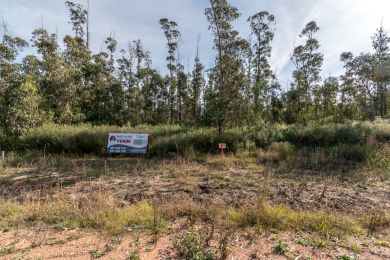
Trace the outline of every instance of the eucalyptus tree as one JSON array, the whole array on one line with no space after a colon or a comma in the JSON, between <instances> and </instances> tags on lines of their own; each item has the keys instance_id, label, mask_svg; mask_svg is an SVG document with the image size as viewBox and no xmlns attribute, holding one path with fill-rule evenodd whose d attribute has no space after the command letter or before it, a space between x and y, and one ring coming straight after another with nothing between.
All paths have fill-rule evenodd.
<instances>
[{"instance_id":1,"label":"eucalyptus tree","mask_svg":"<svg viewBox=\"0 0 390 260\"><path fill-rule=\"evenodd\" d=\"M337 96L339 92L339 79L336 77L328 77L322 84L315 86L313 91L314 115L314 120L318 121L322 123L329 123L337 121L338 117Z\"/></svg>"},{"instance_id":2,"label":"eucalyptus tree","mask_svg":"<svg viewBox=\"0 0 390 260\"><path fill-rule=\"evenodd\" d=\"M19 88L22 82L23 78L21 74L22 64L18 63L17 59L21 51L28 46L28 43L23 39L19 37L14 37L9 34L7 30L6 26L3 26L3 33L2 38L0 44L0 124L6 127L10 126L9 115L10 108L9 105L18 107L17 103L8 102L7 95L11 94L15 94L15 89Z\"/></svg>"},{"instance_id":3,"label":"eucalyptus tree","mask_svg":"<svg viewBox=\"0 0 390 260\"><path fill-rule=\"evenodd\" d=\"M39 62L41 74L39 85L40 94L42 98L44 111L48 114L52 114L54 121L58 122L61 117L61 113L63 109L65 95L64 97L63 93L67 88L68 71L66 70L64 60L58 43L56 34L50 34L45 28L40 28L33 31L32 35L32 43L40 57L39 58Z\"/></svg>"},{"instance_id":4,"label":"eucalyptus tree","mask_svg":"<svg viewBox=\"0 0 390 260\"><path fill-rule=\"evenodd\" d=\"M296 47L293 52L291 59L295 67L293 74L293 87L299 92L300 98L298 105L298 120L301 122L306 124L310 118L312 105L312 92L315 85L321 80L320 75L321 69L323 62L323 56L319 51L320 46L318 40L314 36L319 29L316 22L312 21L307 24L300 35L300 37L304 39L304 44Z\"/></svg>"},{"instance_id":5,"label":"eucalyptus tree","mask_svg":"<svg viewBox=\"0 0 390 260\"><path fill-rule=\"evenodd\" d=\"M85 34L85 30L87 29L87 33L89 33L88 30L88 12L82 5L74 3L75 2L70 1L66 1L65 4L68 7L70 15L70 19L69 23L72 24L72 28L75 33L76 37L83 39ZM87 40L83 42L88 43L88 38L89 36L87 34Z\"/></svg>"},{"instance_id":6,"label":"eucalyptus tree","mask_svg":"<svg viewBox=\"0 0 390 260\"><path fill-rule=\"evenodd\" d=\"M21 64L17 62L17 58L24 48L28 47L28 42L23 39L19 37L14 37L10 35L4 26L4 32L0 44L0 94L6 89L9 84L13 84L17 81L20 74ZM4 95L0 95L1 98Z\"/></svg>"},{"instance_id":7,"label":"eucalyptus tree","mask_svg":"<svg viewBox=\"0 0 390 260\"><path fill-rule=\"evenodd\" d=\"M170 122L173 123L175 122L175 114L177 83L177 70L176 61L177 63L176 57L179 43L181 39L181 34L178 28L178 24L174 21L170 20L166 18L162 18L159 22L167 40L168 54L167 60L168 62L167 67L169 71L169 96L170 118Z\"/></svg>"},{"instance_id":8,"label":"eucalyptus tree","mask_svg":"<svg viewBox=\"0 0 390 260\"><path fill-rule=\"evenodd\" d=\"M253 98L255 113L257 116L263 111L271 105L272 89L275 84L272 83L276 77L272 71L269 63L269 59L271 56L272 47L271 46L274 36L275 26L276 24L274 15L270 14L266 11L262 11L248 18L252 33L255 37L256 40L252 47L254 55L253 64L254 71Z\"/></svg>"},{"instance_id":9,"label":"eucalyptus tree","mask_svg":"<svg viewBox=\"0 0 390 260\"><path fill-rule=\"evenodd\" d=\"M197 125L201 124L200 123L201 115L201 106L200 102L201 94L204 88L205 81L203 75L204 66L203 65L200 61L199 56L199 51L197 51L197 53L196 57L194 61L195 62L193 71L192 72L192 77L190 91L190 107L192 122L192 124Z\"/></svg>"},{"instance_id":10,"label":"eucalyptus tree","mask_svg":"<svg viewBox=\"0 0 390 260\"><path fill-rule=\"evenodd\" d=\"M67 1L65 3L69 10L70 23L74 32L74 36L68 35L64 36L64 50L62 53L64 68L66 72L63 78L65 79L66 85L62 90L60 94L61 98L59 115L56 117L56 121L60 123L78 123L84 121L86 111L82 108L84 101L87 97L85 96L88 92L87 90L90 83L86 74L88 67L91 62L92 56L91 52L88 48L86 43L84 30L87 25L87 12L82 5Z\"/></svg>"},{"instance_id":11,"label":"eucalyptus tree","mask_svg":"<svg viewBox=\"0 0 390 260\"><path fill-rule=\"evenodd\" d=\"M184 71L183 69L179 69L177 76L177 122L182 123L186 123L187 119L189 102L189 84L188 86L189 81L188 76Z\"/></svg>"},{"instance_id":12,"label":"eucalyptus tree","mask_svg":"<svg viewBox=\"0 0 390 260\"><path fill-rule=\"evenodd\" d=\"M358 105L359 109L359 113L362 115L362 119L374 120L376 116L377 108L377 99L378 95L377 93L378 87L376 80L377 80L375 72L376 57L369 53L363 53L354 58L352 62L354 77L354 85L357 90L356 101Z\"/></svg>"},{"instance_id":13,"label":"eucalyptus tree","mask_svg":"<svg viewBox=\"0 0 390 260\"><path fill-rule=\"evenodd\" d=\"M210 7L205 9L205 14L210 24L209 28L212 32L214 36L214 48L217 52L215 74L215 89L216 93L215 104L215 118L218 134L222 133L226 124L232 125L237 124L237 120L246 119L240 117L239 112L242 112L241 107L248 102L243 102L242 95L242 90L245 86L245 73L242 61L243 55L248 49L248 42L240 38L238 32L234 30L232 24L240 15L236 7L232 6L225 0L209 0Z\"/></svg>"},{"instance_id":14,"label":"eucalyptus tree","mask_svg":"<svg viewBox=\"0 0 390 260\"><path fill-rule=\"evenodd\" d=\"M38 86L33 77L26 75L16 84L11 84L4 93L3 108L4 113L3 117L5 129L8 133L15 135L20 135L25 134L28 130L37 126L42 122L42 118L41 101Z\"/></svg>"},{"instance_id":15,"label":"eucalyptus tree","mask_svg":"<svg viewBox=\"0 0 390 260\"><path fill-rule=\"evenodd\" d=\"M343 52L340 57L340 61L344 64L343 65L345 71L344 74L340 76L341 83L339 92L340 90L339 116L339 121L358 119L357 101L356 96L357 98L357 89L355 85L354 68L354 62L353 64L354 57L351 52Z\"/></svg>"},{"instance_id":16,"label":"eucalyptus tree","mask_svg":"<svg viewBox=\"0 0 390 260\"><path fill-rule=\"evenodd\" d=\"M372 38L372 45L375 51L375 68L376 72L375 72L377 88L377 96L376 98L377 102L376 106L379 114L382 118L388 116L388 102L389 81L390 59L390 38L384 29L382 24L380 27Z\"/></svg>"}]
</instances>

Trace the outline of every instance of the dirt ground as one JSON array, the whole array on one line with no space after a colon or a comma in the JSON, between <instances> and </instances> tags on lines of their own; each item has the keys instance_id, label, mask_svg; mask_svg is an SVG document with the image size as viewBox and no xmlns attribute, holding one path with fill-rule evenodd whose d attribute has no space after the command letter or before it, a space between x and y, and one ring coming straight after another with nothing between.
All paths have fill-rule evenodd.
<instances>
[{"instance_id":1,"label":"dirt ground","mask_svg":"<svg viewBox=\"0 0 390 260\"><path fill-rule=\"evenodd\" d=\"M390 179L372 174L363 176L358 169L345 173L332 172L328 173L311 171L304 169L288 168L284 166L240 166L217 162L208 163L188 162L169 160L158 160L145 163L139 159L112 160L107 163L107 173L104 172L104 162L100 160L74 160L72 167L51 166L36 168L21 167L17 168L10 168L1 176L3 185L0 186L0 197L22 202L38 196L44 196L62 189L65 193L84 194L97 190L111 192L121 203L130 204L145 200L177 197L182 198L190 198L197 202L203 202L208 203L217 201L230 206L241 206L247 204L255 203L259 196L264 197L273 204L280 204L287 205L295 209L320 210L332 210L344 213L362 213L372 210L390 210Z\"/></svg>"},{"instance_id":2,"label":"dirt ground","mask_svg":"<svg viewBox=\"0 0 390 260\"><path fill-rule=\"evenodd\" d=\"M0 234L0 248L9 248L9 254L0 257L2 259L92 259L96 258L107 259L128 259L129 255L135 252L143 259L182 259L178 256L173 244L177 236L182 231L180 226L174 225L170 230L155 242L152 236L145 235L140 231L130 231L119 237L107 237L95 231L72 230L62 231L57 231L41 229L18 230L6 231ZM264 234L249 238L247 233L233 234L228 246L229 255L227 259L334 259L341 255L353 255L349 247L357 247L361 248L357 259L390 259L390 248L378 245L376 240L372 238L363 238L359 241L355 239L349 242L344 242L335 247L306 246L299 243L298 238L311 235L309 234L274 234ZM288 244L289 252L282 256L274 253L273 248L280 238Z\"/></svg>"},{"instance_id":3,"label":"dirt ground","mask_svg":"<svg viewBox=\"0 0 390 260\"><path fill-rule=\"evenodd\" d=\"M129 205L146 200L160 201L185 199L207 204L214 203L235 207L254 204L261 198L274 205L278 204L285 205L297 210L322 210L341 213L347 216L362 214L375 210L390 211L390 179L374 173L361 173L366 170L355 166L344 170L327 172L280 165L268 165L238 164L234 162L212 159L204 161L188 161L183 159L161 160L132 159L111 159L106 166L102 160L88 159L69 159L66 163L21 165L6 168L0 175L0 198L4 201L8 200L22 202L56 193L60 191L77 196L100 190L112 194L121 205ZM0 232L0 259L87 259L91 258L112 259L127 259L131 253L137 252L141 259L180 259L174 246L174 242L178 235L182 233L185 225L178 221L156 241L145 231L131 230L119 237L109 237L96 231L79 229L59 231L46 227L38 227L4 230ZM250 234L246 232L231 234L228 241L229 259L336 259L339 255L357 254L360 259L390 259L389 237L390 229L381 231L380 237L357 237L344 241L333 241L331 246L307 246L299 242L300 238L314 236L313 234L273 233ZM289 252L281 257L273 252L273 247L281 239L288 244ZM218 239L216 234L215 243Z\"/></svg>"}]
</instances>

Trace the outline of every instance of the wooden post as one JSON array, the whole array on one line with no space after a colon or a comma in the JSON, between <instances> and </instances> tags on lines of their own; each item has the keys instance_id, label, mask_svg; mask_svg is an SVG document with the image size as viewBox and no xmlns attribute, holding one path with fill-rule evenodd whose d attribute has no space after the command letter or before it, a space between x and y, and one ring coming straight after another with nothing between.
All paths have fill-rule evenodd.
<instances>
[{"instance_id":1,"label":"wooden post","mask_svg":"<svg viewBox=\"0 0 390 260\"><path fill-rule=\"evenodd\" d=\"M108 136L106 138L104 152L105 150L104 155L104 166L105 174L107 174L107 168L108 152L108 148L107 150L108 143L109 133Z\"/></svg>"},{"instance_id":2,"label":"wooden post","mask_svg":"<svg viewBox=\"0 0 390 260\"><path fill-rule=\"evenodd\" d=\"M107 174L107 159L105 159L104 162L104 166L105 174Z\"/></svg>"},{"instance_id":3,"label":"wooden post","mask_svg":"<svg viewBox=\"0 0 390 260\"><path fill-rule=\"evenodd\" d=\"M0 152L2 153L1 159L2 158L0 166L3 168L4 166L5 168L5 151Z\"/></svg>"},{"instance_id":4,"label":"wooden post","mask_svg":"<svg viewBox=\"0 0 390 260\"><path fill-rule=\"evenodd\" d=\"M221 150L221 158L224 159L224 151L227 147L226 143L221 143L220 142L219 147Z\"/></svg>"},{"instance_id":5,"label":"wooden post","mask_svg":"<svg viewBox=\"0 0 390 260\"><path fill-rule=\"evenodd\" d=\"M147 152L145 157L148 158L150 158L150 147L152 143L152 138L149 134L148 139Z\"/></svg>"},{"instance_id":6,"label":"wooden post","mask_svg":"<svg viewBox=\"0 0 390 260\"><path fill-rule=\"evenodd\" d=\"M44 146L43 162L43 165L46 166L46 143Z\"/></svg>"}]
</instances>

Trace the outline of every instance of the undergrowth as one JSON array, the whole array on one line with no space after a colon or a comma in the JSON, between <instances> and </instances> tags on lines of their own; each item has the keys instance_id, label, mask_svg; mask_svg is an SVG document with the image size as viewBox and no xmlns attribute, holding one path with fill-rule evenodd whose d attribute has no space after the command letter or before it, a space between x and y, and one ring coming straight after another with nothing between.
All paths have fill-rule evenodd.
<instances>
[{"instance_id":1,"label":"undergrowth","mask_svg":"<svg viewBox=\"0 0 390 260\"><path fill-rule=\"evenodd\" d=\"M301 231L314 232L323 236L341 236L349 234L361 234L367 229L370 219L362 220L341 215L336 213L317 211L296 211L286 206L278 205L272 205L262 202L252 206L247 206L236 209L220 205L207 205L186 201L175 203L161 203L158 207L145 201L137 204L121 207L116 204L111 196L101 193L97 193L88 197L78 198L65 195L60 195L42 200L20 203L5 202L0 205L0 228L40 225L48 225L58 229L80 228L104 230L111 234L119 234L130 227L141 228L149 231L154 235L158 235L169 227L169 223L183 217L187 218L193 222L211 223L223 229L241 229L252 228L259 231L265 230L284 231ZM388 214L381 219L375 228L379 229L381 225L389 225Z\"/></svg>"},{"instance_id":2,"label":"undergrowth","mask_svg":"<svg viewBox=\"0 0 390 260\"><path fill-rule=\"evenodd\" d=\"M276 143L289 143L296 147L339 147L339 151L332 151L348 160L365 160L372 149L369 145L372 140L381 144L390 143L390 127L387 123L362 123L332 124L321 126L307 126L265 125L254 127L246 127L229 129L219 136L213 128L193 128L174 125L149 126L143 125L135 127L99 126L86 125L64 126L49 124L31 130L23 136L17 138L0 134L0 150L24 152L29 151L45 151L49 153L82 155L86 154L103 155L105 151L106 140L108 132L148 133L151 137L151 144L150 151L153 156L167 156L173 154L184 154L191 150L196 152L207 153L219 152L218 144L222 142L227 144L227 152L236 152L241 149L252 150L256 148L266 149Z\"/></svg>"}]
</instances>

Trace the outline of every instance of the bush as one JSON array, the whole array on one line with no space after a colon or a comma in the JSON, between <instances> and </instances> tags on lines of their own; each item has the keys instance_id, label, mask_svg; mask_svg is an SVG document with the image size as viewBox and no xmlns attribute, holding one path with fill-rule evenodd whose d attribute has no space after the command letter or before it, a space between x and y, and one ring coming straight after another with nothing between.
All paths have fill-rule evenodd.
<instances>
[{"instance_id":1,"label":"bush","mask_svg":"<svg viewBox=\"0 0 390 260\"><path fill-rule=\"evenodd\" d=\"M281 241L279 241L278 244L273 247L273 252L276 254L282 255L286 254L289 250L288 246L286 245L288 244L286 244Z\"/></svg>"},{"instance_id":2,"label":"bush","mask_svg":"<svg viewBox=\"0 0 390 260\"><path fill-rule=\"evenodd\" d=\"M367 162L372 155L373 155L373 151L369 148L365 146L357 145L341 145L337 146L334 146L330 147L325 150L326 155L340 159L347 160L345 161L362 162Z\"/></svg>"},{"instance_id":3,"label":"bush","mask_svg":"<svg viewBox=\"0 0 390 260\"><path fill-rule=\"evenodd\" d=\"M273 142L267 150L260 149L257 154L259 162L274 162L289 161L293 158L294 154L294 146L288 142Z\"/></svg>"},{"instance_id":4,"label":"bush","mask_svg":"<svg viewBox=\"0 0 390 260\"><path fill-rule=\"evenodd\" d=\"M190 231L185 233L182 237L180 237L176 243L176 246L179 252L185 259L192 260L210 260L214 259L213 253L212 253L210 249L206 248L205 244L206 238L203 234L199 234L193 231Z\"/></svg>"}]
</instances>

